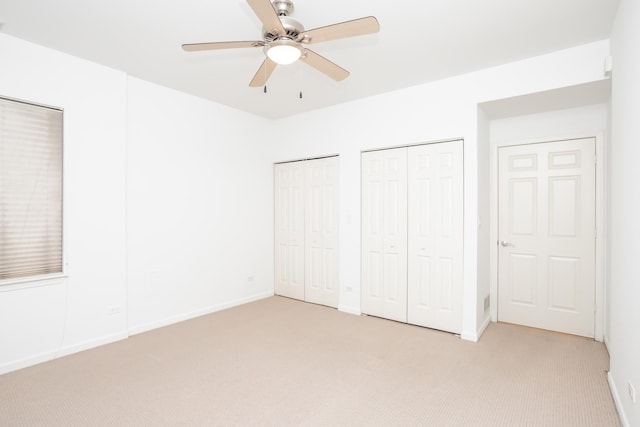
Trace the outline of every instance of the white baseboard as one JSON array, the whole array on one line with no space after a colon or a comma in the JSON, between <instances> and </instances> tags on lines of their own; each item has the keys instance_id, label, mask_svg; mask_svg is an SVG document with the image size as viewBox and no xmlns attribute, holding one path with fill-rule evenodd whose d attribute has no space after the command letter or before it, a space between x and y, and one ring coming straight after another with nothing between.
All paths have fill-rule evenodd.
<instances>
[{"instance_id":1,"label":"white baseboard","mask_svg":"<svg viewBox=\"0 0 640 427\"><path fill-rule=\"evenodd\" d=\"M478 333L473 332L469 333L470 332L463 332L460 334L460 338L463 340L474 342L477 342L479 338L477 334Z\"/></svg>"},{"instance_id":2,"label":"white baseboard","mask_svg":"<svg viewBox=\"0 0 640 427\"><path fill-rule=\"evenodd\" d=\"M469 333L470 332L462 332L460 336L462 338L461 339L474 342L478 342L480 338L484 332L491 322L491 318L492 317L488 316L487 317L483 323L477 331Z\"/></svg>"},{"instance_id":3,"label":"white baseboard","mask_svg":"<svg viewBox=\"0 0 640 427\"><path fill-rule=\"evenodd\" d=\"M611 372L607 372L607 378L611 393L623 427L631 427L631 426L626 416L619 393L612 375L611 376Z\"/></svg>"},{"instance_id":4,"label":"white baseboard","mask_svg":"<svg viewBox=\"0 0 640 427\"><path fill-rule=\"evenodd\" d=\"M491 322L491 318L492 317L488 316L483 323L480 328L477 334L478 338L479 339L483 334Z\"/></svg>"},{"instance_id":5,"label":"white baseboard","mask_svg":"<svg viewBox=\"0 0 640 427\"><path fill-rule=\"evenodd\" d=\"M112 334L64 347L51 350L36 355L6 363L0 366L0 374L3 374L32 366L68 355L93 348L128 338L127 332L123 332Z\"/></svg>"},{"instance_id":6,"label":"white baseboard","mask_svg":"<svg viewBox=\"0 0 640 427\"><path fill-rule=\"evenodd\" d=\"M47 352L41 353L37 355L13 361L0 365L0 375L21 369L51 360L56 356L57 350L53 350Z\"/></svg>"},{"instance_id":7,"label":"white baseboard","mask_svg":"<svg viewBox=\"0 0 640 427\"><path fill-rule=\"evenodd\" d=\"M28 367L82 351L128 338L128 336L137 334L168 325L236 306L247 303L270 297L274 295L273 291L269 291L203 309L171 317L131 328L127 331L123 331L63 347L54 349L21 359L13 361L0 365L0 375Z\"/></svg>"},{"instance_id":8,"label":"white baseboard","mask_svg":"<svg viewBox=\"0 0 640 427\"><path fill-rule=\"evenodd\" d=\"M353 307L344 305L339 305L338 307L338 311L346 313L360 316L362 314L360 308Z\"/></svg>"},{"instance_id":9,"label":"white baseboard","mask_svg":"<svg viewBox=\"0 0 640 427\"><path fill-rule=\"evenodd\" d=\"M135 335L155 329L191 319L240 305L270 297L274 295L273 290L261 293L252 295L248 297L235 300L197 310L190 312L176 315L156 321L130 327L128 331L130 336Z\"/></svg>"},{"instance_id":10,"label":"white baseboard","mask_svg":"<svg viewBox=\"0 0 640 427\"><path fill-rule=\"evenodd\" d=\"M121 332L90 340L76 344L68 346L63 347L59 350L55 356L55 358L66 356L72 354L94 348L100 346L108 344L128 338L128 335L126 331Z\"/></svg>"}]
</instances>

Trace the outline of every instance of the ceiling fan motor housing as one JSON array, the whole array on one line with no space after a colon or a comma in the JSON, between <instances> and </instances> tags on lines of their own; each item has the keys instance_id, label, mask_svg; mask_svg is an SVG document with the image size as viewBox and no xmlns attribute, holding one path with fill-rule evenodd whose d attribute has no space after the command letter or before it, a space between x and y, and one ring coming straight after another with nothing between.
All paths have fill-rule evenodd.
<instances>
[{"instance_id":1,"label":"ceiling fan motor housing","mask_svg":"<svg viewBox=\"0 0 640 427\"><path fill-rule=\"evenodd\" d=\"M299 35L305 31L303 25L299 21L294 18L287 16L280 16L280 20L286 32L285 34L277 34L269 32L267 29L263 28L263 37L265 42L269 43L279 39L287 39L297 41L299 41Z\"/></svg>"}]
</instances>

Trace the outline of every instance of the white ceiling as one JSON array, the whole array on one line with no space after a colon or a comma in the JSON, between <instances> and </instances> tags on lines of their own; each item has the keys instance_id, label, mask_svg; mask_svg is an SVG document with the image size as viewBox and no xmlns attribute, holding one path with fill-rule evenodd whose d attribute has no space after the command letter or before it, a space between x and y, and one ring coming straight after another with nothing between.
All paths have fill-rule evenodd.
<instances>
[{"instance_id":1,"label":"white ceiling","mask_svg":"<svg viewBox=\"0 0 640 427\"><path fill-rule=\"evenodd\" d=\"M261 24L245 0L0 0L0 30L5 33L124 71L133 76L218 102L243 111L274 119L403 88L590 42L608 38L619 0L370 0L366 1L296 0L293 16L309 29L370 15L376 16L381 26L380 33L313 45L313 50L350 71L352 75L343 82L335 82L303 63L278 67L269 80L267 94L260 88L249 88L248 84L265 56L260 48L187 53L180 48L181 43L261 40Z\"/></svg>"}]
</instances>

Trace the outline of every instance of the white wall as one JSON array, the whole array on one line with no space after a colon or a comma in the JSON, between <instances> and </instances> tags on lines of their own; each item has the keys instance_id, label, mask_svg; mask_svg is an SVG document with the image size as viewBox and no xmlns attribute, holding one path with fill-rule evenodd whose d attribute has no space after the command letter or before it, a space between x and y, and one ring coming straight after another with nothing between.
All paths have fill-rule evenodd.
<instances>
[{"instance_id":1,"label":"white wall","mask_svg":"<svg viewBox=\"0 0 640 427\"><path fill-rule=\"evenodd\" d=\"M267 154L271 144L262 137L272 122L136 79L131 77L128 82L127 203L127 260L129 329L135 333L273 294L273 228L272 165Z\"/></svg>"},{"instance_id":2,"label":"white wall","mask_svg":"<svg viewBox=\"0 0 640 427\"><path fill-rule=\"evenodd\" d=\"M589 136L595 136L606 131L608 127L608 106L605 102L573 108L550 111L542 113L524 115L513 117L491 120L490 125L491 142L494 147L524 143L541 142Z\"/></svg>"},{"instance_id":3,"label":"white wall","mask_svg":"<svg viewBox=\"0 0 640 427\"><path fill-rule=\"evenodd\" d=\"M608 41L602 41L477 72L300 115L279 121L279 129L287 129L272 153L272 160L276 161L328 154L340 154L340 207L341 211L340 234L341 255L340 262L340 309L358 313L360 309L360 154L363 150L464 137L465 180L464 309L462 337L476 340L490 313L479 312L488 289L487 266L478 267L478 262L485 254L479 255L479 248L488 248L487 230L478 228L478 214L486 214L489 186L487 182L488 141L478 141L478 129L483 127L478 122L478 103L596 81L603 79L603 60L609 53Z\"/></svg>"},{"instance_id":4,"label":"white wall","mask_svg":"<svg viewBox=\"0 0 640 427\"><path fill-rule=\"evenodd\" d=\"M640 49L640 27L637 22L640 15L640 2L633 0L623 0L620 4L611 39L611 47L614 66L612 81L612 142L610 152L610 214L609 218L610 236L610 266L611 304L609 349L611 358L610 367L610 379L619 407L628 426L640 426L640 266L637 249L640 236L638 221L640 217L640 193L637 188L640 178L640 168L637 163L640 158ZM636 402L632 403L627 391L628 380L632 382L636 391Z\"/></svg>"},{"instance_id":5,"label":"white wall","mask_svg":"<svg viewBox=\"0 0 640 427\"><path fill-rule=\"evenodd\" d=\"M491 261L490 254L493 247L490 235L492 222L491 213L491 181L490 118L479 105L477 112L478 169L478 214L477 271L476 328L479 334L487 327L491 320L490 307L485 307L485 299L491 296L490 288L491 270ZM497 299L494 295L489 302L490 306L497 306Z\"/></svg>"},{"instance_id":6,"label":"white wall","mask_svg":"<svg viewBox=\"0 0 640 427\"><path fill-rule=\"evenodd\" d=\"M133 333L273 294L272 165L266 153L271 142L265 139L274 124L269 121L125 76L126 74L0 34L0 95L64 108L65 202L65 242L68 277L35 285L0 286L0 373L123 338Z\"/></svg>"},{"instance_id":7,"label":"white wall","mask_svg":"<svg viewBox=\"0 0 640 427\"><path fill-rule=\"evenodd\" d=\"M0 373L121 338L126 336L126 317L124 311L113 315L106 313L110 306L124 307L126 302L125 269L125 191L126 75L122 73L0 34L0 55L2 59L0 70L0 95L64 108L64 201L67 278L43 283L31 287L19 286L0 287Z\"/></svg>"}]
</instances>

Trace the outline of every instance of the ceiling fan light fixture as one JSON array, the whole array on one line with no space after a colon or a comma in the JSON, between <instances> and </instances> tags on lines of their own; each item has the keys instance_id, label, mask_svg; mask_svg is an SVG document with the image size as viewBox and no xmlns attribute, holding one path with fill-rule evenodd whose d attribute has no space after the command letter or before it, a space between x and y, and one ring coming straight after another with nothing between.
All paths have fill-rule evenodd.
<instances>
[{"instance_id":1,"label":"ceiling fan light fixture","mask_svg":"<svg viewBox=\"0 0 640 427\"><path fill-rule=\"evenodd\" d=\"M304 52L297 42L287 39L281 39L271 42L269 45L266 52L267 56L274 62L280 65L286 65L291 64L299 59Z\"/></svg>"}]
</instances>

